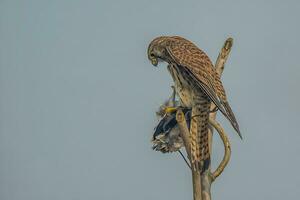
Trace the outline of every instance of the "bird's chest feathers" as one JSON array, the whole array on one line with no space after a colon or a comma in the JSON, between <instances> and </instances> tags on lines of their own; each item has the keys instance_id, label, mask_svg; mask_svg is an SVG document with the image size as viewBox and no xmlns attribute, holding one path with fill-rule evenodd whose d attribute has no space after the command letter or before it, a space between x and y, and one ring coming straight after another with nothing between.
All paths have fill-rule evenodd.
<instances>
[{"instance_id":1,"label":"bird's chest feathers","mask_svg":"<svg viewBox=\"0 0 300 200\"><path fill-rule=\"evenodd\" d=\"M175 85L176 92L180 99L183 106L188 107L192 107L193 105L193 101L195 93L193 86L192 87L192 82L187 75L183 73L183 72L179 67L172 65L170 66L168 66L169 71L174 81Z\"/></svg>"},{"instance_id":2,"label":"bird's chest feathers","mask_svg":"<svg viewBox=\"0 0 300 200\"><path fill-rule=\"evenodd\" d=\"M193 100L192 93L191 91L186 89L187 88L177 87L175 85L176 90L181 102L184 107L191 107L189 108L193 107L193 103L192 98Z\"/></svg>"}]
</instances>

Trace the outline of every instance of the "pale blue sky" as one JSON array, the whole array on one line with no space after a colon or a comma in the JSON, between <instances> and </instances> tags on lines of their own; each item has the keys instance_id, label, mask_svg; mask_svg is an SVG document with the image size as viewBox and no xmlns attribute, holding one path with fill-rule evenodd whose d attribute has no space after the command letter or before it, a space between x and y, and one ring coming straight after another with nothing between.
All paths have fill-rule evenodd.
<instances>
[{"instance_id":1,"label":"pale blue sky","mask_svg":"<svg viewBox=\"0 0 300 200\"><path fill-rule=\"evenodd\" d=\"M161 35L180 35L193 41L207 53L214 62L225 39L230 36L234 38L234 45L222 79L232 107L235 112L245 139L241 142L228 122L221 116L219 120L227 131L232 143L232 156L230 164L212 187L213 199L241 199L245 200L260 199L299 199L300 177L297 172L300 167L299 105L300 99L299 89L300 79L299 61L300 31L300 1L232 1L170 0L166 1L150 0L105 1L19 0L0 0L0 190L0 200L109 200L126 199L139 200L192 199L190 173L178 155L163 155L151 150L150 138L156 123L155 110L169 94L172 81L164 65L154 69L147 59L146 50L148 43L155 37ZM216 138L213 163L214 167L223 155L223 148Z\"/></svg>"}]
</instances>

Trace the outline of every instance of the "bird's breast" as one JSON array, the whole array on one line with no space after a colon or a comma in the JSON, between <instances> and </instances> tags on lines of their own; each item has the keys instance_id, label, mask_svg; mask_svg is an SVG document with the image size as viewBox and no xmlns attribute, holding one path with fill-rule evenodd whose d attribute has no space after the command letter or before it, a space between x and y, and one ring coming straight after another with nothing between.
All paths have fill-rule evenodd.
<instances>
[{"instance_id":1,"label":"bird's breast","mask_svg":"<svg viewBox=\"0 0 300 200\"><path fill-rule=\"evenodd\" d=\"M181 68L176 65L169 65L168 68L171 75L175 84L175 88L176 92L180 99L182 106L191 108L193 105L194 88L193 88L192 84L192 80L190 80L190 77L186 76L183 72Z\"/></svg>"}]
</instances>

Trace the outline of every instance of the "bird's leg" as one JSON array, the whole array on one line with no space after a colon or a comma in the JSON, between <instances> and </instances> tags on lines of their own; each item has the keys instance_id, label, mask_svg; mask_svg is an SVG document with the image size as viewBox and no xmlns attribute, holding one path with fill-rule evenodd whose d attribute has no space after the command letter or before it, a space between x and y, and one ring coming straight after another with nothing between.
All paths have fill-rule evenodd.
<instances>
[{"instance_id":1,"label":"bird's leg","mask_svg":"<svg viewBox=\"0 0 300 200\"><path fill-rule=\"evenodd\" d=\"M178 108L176 107L166 107L164 110L165 113L168 114L172 113L178 110Z\"/></svg>"},{"instance_id":2,"label":"bird's leg","mask_svg":"<svg viewBox=\"0 0 300 200\"><path fill-rule=\"evenodd\" d=\"M189 107L185 107L180 105L179 106L171 107L166 107L164 110L166 114L170 114L175 112L176 111L180 109L183 110L188 108Z\"/></svg>"},{"instance_id":3,"label":"bird's leg","mask_svg":"<svg viewBox=\"0 0 300 200\"><path fill-rule=\"evenodd\" d=\"M175 86L171 86L172 90L173 90L172 94L168 100L165 105L164 111L162 111L166 114L169 114L174 112L178 110L177 102L178 103L177 101L176 103L176 90Z\"/></svg>"},{"instance_id":4,"label":"bird's leg","mask_svg":"<svg viewBox=\"0 0 300 200\"><path fill-rule=\"evenodd\" d=\"M173 112L177 111L178 108L177 107L178 102L176 100L176 90L174 86L171 86L172 90L173 90L171 96L162 104L157 112L156 111L157 116L162 117L167 114L173 113Z\"/></svg>"},{"instance_id":5,"label":"bird's leg","mask_svg":"<svg viewBox=\"0 0 300 200\"><path fill-rule=\"evenodd\" d=\"M171 86L172 90L173 90L172 94L170 98L171 103L174 107L176 104L176 90L175 86Z\"/></svg>"},{"instance_id":6,"label":"bird's leg","mask_svg":"<svg viewBox=\"0 0 300 200\"><path fill-rule=\"evenodd\" d=\"M176 90L175 86L171 86L172 90L173 90L172 94L169 99L168 101L168 105L166 106L165 111L167 113L171 113L175 111L177 111L176 104Z\"/></svg>"}]
</instances>

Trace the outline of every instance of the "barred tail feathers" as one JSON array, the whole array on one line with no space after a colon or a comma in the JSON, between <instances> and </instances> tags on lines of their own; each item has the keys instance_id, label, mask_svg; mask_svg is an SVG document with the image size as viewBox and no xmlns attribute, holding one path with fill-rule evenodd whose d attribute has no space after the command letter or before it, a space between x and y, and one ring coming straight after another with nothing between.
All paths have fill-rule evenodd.
<instances>
[{"instance_id":1,"label":"barred tail feathers","mask_svg":"<svg viewBox=\"0 0 300 200\"><path fill-rule=\"evenodd\" d=\"M208 122L210 103L207 101L198 106L196 106L192 109L191 132L191 138L192 164L203 172L209 168L210 162L209 146L208 141Z\"/></svg>"},{"instance_id":2,"label":"barred tail feathers","mask_svg":"<svg viewBox=\"0 0 300 200\"><path fill-rule=\"evenodd\" d=\"M191 157L191 163L193 170L197 169L199 168L200 160L199 154L198 151L198 141L197 125L197 121L194 119L191 120L190 133L190 137L191 145L190 143ZM192 114L193 116L193 111Z\"/></svg>"}]
</instances>

